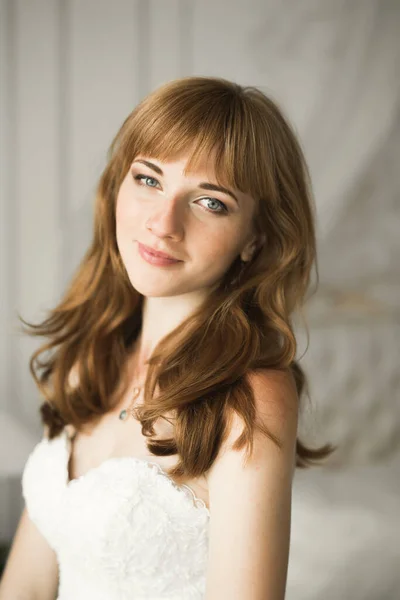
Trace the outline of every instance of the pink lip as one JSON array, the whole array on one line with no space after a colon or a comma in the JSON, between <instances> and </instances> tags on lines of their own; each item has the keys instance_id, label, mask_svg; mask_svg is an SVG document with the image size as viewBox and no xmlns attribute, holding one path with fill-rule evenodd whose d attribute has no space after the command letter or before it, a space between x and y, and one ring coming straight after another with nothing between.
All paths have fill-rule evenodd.
<instances>
[{"instance_id":1,"label":"pink lip","mask_svg":"<svg viewBox=\"0 0 400 600\"><path fill-rule=\"evenodd\" d=\"M180 259L175 259L174 257L163 252L157 251L152 248L138 242L139 246L140 246L149 253L159 257L166 258L166 259L178 261Z\"/></svg>"},{"instance_id":2,"label":"pink lip","mask_svg":"<svg viewBox=\"0 0 400 600\"><path fill-rule=\"evenodd\" d=\"M144 260L151 264L161 266L165 266L177 264L184 261L178 260L161 253L155 254L152 249L138 242L138 247L139 253Z\"/></svg>"}]
</instances>

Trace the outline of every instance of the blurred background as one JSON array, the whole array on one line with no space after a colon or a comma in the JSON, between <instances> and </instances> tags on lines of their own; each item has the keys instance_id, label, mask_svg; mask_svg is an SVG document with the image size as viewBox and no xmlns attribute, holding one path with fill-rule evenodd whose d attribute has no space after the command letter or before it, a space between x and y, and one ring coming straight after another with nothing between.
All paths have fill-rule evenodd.
<instances>
[{"instance_id":1,"label":"blurred background","mask_svg":"<svg viewBox=\"0 0 400 600\"><path fill-rule=\"evenodd\" d=\"M91 239L95 185L105 164L108 145L125 118L145 95L166 81L188 75L222 76L244 85L256 85L280 104L300 137L312 175L318 216L319 288L307 304L309 346L303 325L298 325L299 358L310 379L310 402L305 401L299 435L307 445L334 443L339 448L321 467L296 472L293 491L292 531L287 590L287 600L395 600L400 598L400 233L399 165L400 135L400 2L389 0L145 0L0 0L0 541L6 544L12 539L22 508L20 479L27 456L43 434L37 409L41 401L28 369L29 358L40 342L20 334L17 312L30 322L40 320L57 302Z\"/></svg>"}]
</instances>

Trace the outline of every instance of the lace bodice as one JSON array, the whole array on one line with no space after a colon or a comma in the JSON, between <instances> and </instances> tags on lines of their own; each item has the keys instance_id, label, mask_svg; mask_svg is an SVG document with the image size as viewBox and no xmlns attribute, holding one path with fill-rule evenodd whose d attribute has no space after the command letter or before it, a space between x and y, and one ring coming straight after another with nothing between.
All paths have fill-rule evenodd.
<instances>
[{"instance_id":1,"label":"lace bodice","mask_svg":"<svg viewBox=\"0 0 400 600\"><path fill-rule=\"evenodd\" d=\"M133 457L111 458L76 479L69 481L68 468L71 443L65 429L59 436L50 440L43 438L34 448L27 460L22 477L22 490L28 513L57 555L60 581L57 600L197 600L204 597L206 564L208 551L209 510L188 486L176 484L157 463Z\"/></svg>"}]
</instances>

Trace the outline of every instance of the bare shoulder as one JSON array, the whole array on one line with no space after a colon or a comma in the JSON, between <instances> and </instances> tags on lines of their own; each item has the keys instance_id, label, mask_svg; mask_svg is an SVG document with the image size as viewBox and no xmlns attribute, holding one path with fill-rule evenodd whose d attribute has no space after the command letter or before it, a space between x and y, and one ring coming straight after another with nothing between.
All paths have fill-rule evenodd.
<instances>
[{"instance_id":1,"label":"bare shoulder","mask_svg":"<svg viewBox=\"0 0 400 600\"><path fill-rule=\"evenodd\" d=\"M264 369L256 372L249 372L247 378L253 393L256 409L257 418L261 420L263 424L272 429L274 434L282 444L291 440L293 435L297 436L297 432L299 409L299 399L296 384L292 371L288 369L281 370Z\"/></svg>"},{"instance_id":2,"label":"bare shoulder","mask_svg":"<svg viewBox=\"0 0 400 600\"><path fill-rule=\"evenodd\" d=\"M253 462L267 458L272 458L270 453L278 452L280 445L282 451L290 453L294 451L297 435L299 411L299 400L294 376L290 370L281 370L264 369L247 373L247 379L253 394L256 413L256 420L266 428L278 442L274 450L274 443L259 432L255 432L253 452ZM245 425L239 414L232 412L227 437L221 448L217 458L207 475L207 481L214 479L222 472L224 462L229 460L228 456L233 456L233 445L243 432ZM235 454L244 457L244 451L240 451Z\"/></svg>"}]
</instances>

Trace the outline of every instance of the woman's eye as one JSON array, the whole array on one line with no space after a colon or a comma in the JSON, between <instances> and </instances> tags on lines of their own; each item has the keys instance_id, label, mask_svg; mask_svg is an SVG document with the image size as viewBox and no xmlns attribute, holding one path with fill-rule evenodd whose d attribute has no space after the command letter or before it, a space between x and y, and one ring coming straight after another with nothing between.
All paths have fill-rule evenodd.
<instances>
[{"instance_id":1,"label":"woman's eye","mask_svg":"<svg viewBox=\"0 0 400 600\"><path fill-rule=\"evenodd\" d=\"M219 207L218 211L216 208L206 209L208 212L212 212L216 214L224 214L229 212L225 204L221 201L214 198L203 198L200 200L204 200L210 203L214 203L214 207L216 203L217 205L217 209L219 205Z\"/></svg>"},{"instance_id":2,"label":"woman's eye","mask_svg":"<svg viewBox=\"0 0 400 600\"><path fill-rule=\"evenodd\" d=\"M134 175L134 179L141 182L144 180L150 180L154 182L158 183L158 182L155 178L141 174L139 174L135 176ZM147 187L155 187L153 184L147 185L147 183L145 183L141 185L145 185Z\"/></svg>"}]
</instances>

